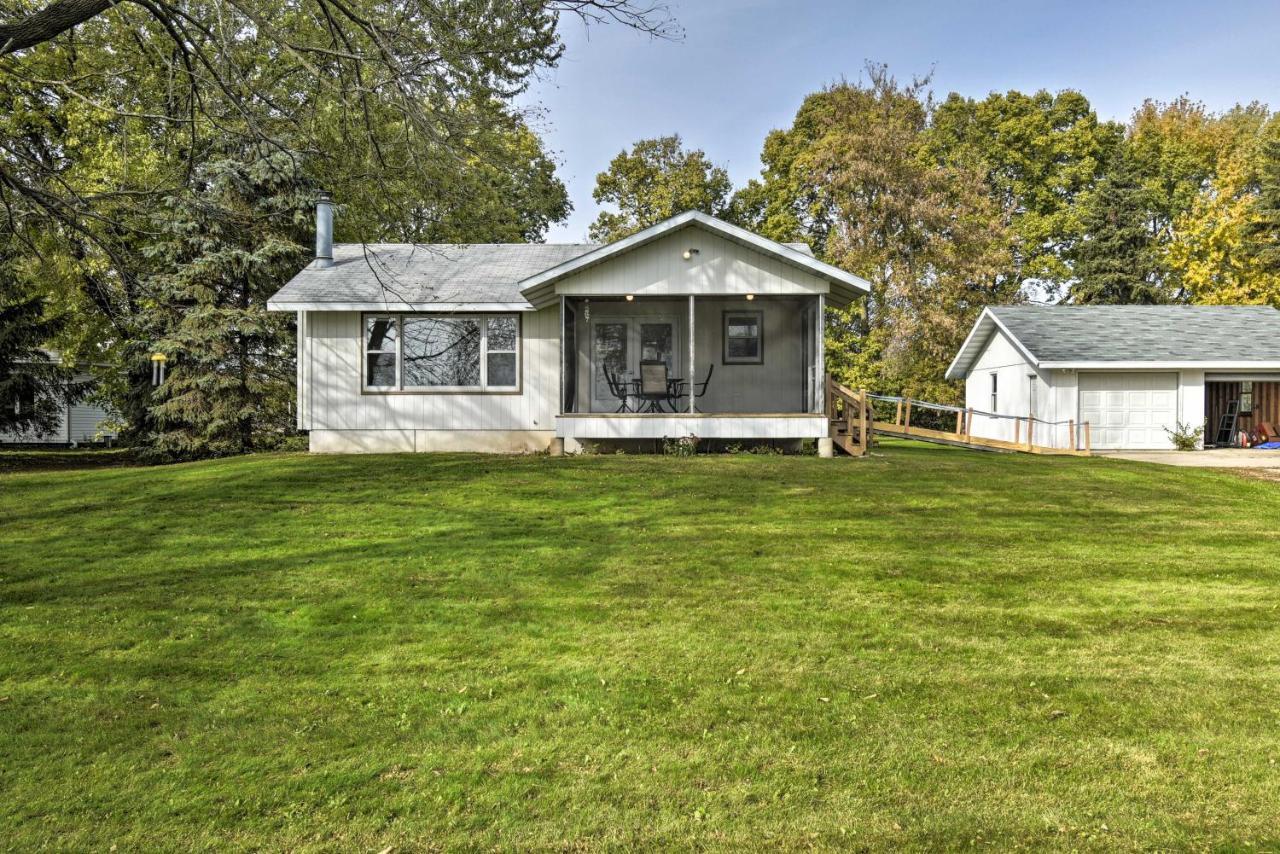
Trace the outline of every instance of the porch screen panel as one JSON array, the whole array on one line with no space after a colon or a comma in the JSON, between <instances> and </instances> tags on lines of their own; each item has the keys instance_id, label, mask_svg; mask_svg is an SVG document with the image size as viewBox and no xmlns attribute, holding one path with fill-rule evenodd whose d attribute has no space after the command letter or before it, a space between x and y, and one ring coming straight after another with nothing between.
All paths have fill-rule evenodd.
<instances>
[{"instance_id":1,"label":"porch screen panel","mask_svg":"<svg viewBox=\"0 0 1280 854\"><path fill-rule=\"evenodd\" d=\"M611 396L604 368L617 375L626 370L628 365L628 324L624 322L618 323L597 323L594 328L594 362L596 366L594 378L594 396L598 399L607 401Z\"/></svg>"},{"instance_id":2,"label":"porch screen panel","mask_svg":"<svg viewBox=\"0 0 1280 854\"><path fill-rule=\"evenodd\" d=\"M673 370L674 339L672 323L666 322L660 323L642 323L640 327L641 361L661 360L665 363L669 371Z\"/></svg>"},{"instance_id":3,"label":"porch screen panel","mask_svg":"<svg viewBox=\"0 0 1280 854\"><path fill-rule=\"evenodd\" d=\"M472 318L420 317L405 317L403 325L403 383L405 387L468 388L480 386L481 320Z\"/></svg>"}]
</instances>

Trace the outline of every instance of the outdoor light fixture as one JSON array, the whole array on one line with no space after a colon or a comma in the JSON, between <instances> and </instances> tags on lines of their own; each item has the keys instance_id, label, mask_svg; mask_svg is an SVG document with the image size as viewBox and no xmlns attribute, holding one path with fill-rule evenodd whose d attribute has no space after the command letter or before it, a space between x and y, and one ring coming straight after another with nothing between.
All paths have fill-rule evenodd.
<instances>
[{"instance_id":1,"label":"outdoor light fixture","mask_svg":"<svg viewBox=\"0 0 1280 854\"><path fill-rule=\"evenodd\" d=\"M153 353L150 358L153 370L152 377L152 385L156 387L160 386L165 381L165 369L167 358L164 353Z\"/></svg>"},{"instance_id":2,"label":"outdoor light fixture","mask_svg":"<svg viewBox=\"0 0 1280 854\"><path fill-rule=\"evenodd\" d=\"M747 295L746 293L746 300L749 301L753 301L755 297L756 296L752 293L748 293Z\"/></svg>"},{"instance_id":3,"label":"outdoor light fixture","mask_svg":"<svg viewBox=\"0 0 1280 854\"><path fill-rule=\"evenodd\" d=\"M695 248L687 248L682 255L685 260L690 260L694 255L699 254L699 249Z\"/></svg>"},{"instance_id":4,"label":"outdoor light fixture","mask_svg":"<svg viewBox=\"0 0 1280 854\"><path fill-rule=\"evenodd\" d=\"M625 295L625 300L629 302L635 301L634 300L634 295L632 294L629 294Z\"/></svg>"}]
</instances>

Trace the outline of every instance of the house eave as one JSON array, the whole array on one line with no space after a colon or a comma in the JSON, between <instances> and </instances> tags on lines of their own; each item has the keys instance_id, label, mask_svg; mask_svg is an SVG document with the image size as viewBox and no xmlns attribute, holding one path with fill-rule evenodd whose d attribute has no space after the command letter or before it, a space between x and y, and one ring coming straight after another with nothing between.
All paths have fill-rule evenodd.
<instances>
[{"instance_id":1,"label":"house eave","mask_svg":"<svg viewBox=\"0 0 1280 854\"><path fill-rule=\"evenodd\" d=\"M962 380L967 378L975 362L996 332L1002 333L1030 365L1037 368L1046 368L1050 365L1042 363L1007 327L990 308L985 307L943 377L948 380Z\"/></svg>"},{"instance_id":2,"label":"house eave","mask_svg":"<svg viewBox=\"0 0 1280 854\"><path fill-rule=\"evenodd\" d=\"M1280 370L1280 361L1242 361L1236 360L1216 361L1194 360L1168 360L1166 361L1045 361L1039 365L1043 369L1099 371L1111 370L1120 371L1153 370L1226 370L1253 371L1262 370Z\"/></svg>"},{"instance_id":3,"label":"house eave","mask_svg":"<svg viewBox=\"0 0 1280 854\"><path fill-rule=\"evenodd\" d=\"M297 302L268 300L267 307L268 311L291 312L348 312L352 311L371 312L450 313L530 312L536 309L527 302L501 302L481 303L459 302L406 302L390 301L368 302Z\"/></svg>"}]
</instances>

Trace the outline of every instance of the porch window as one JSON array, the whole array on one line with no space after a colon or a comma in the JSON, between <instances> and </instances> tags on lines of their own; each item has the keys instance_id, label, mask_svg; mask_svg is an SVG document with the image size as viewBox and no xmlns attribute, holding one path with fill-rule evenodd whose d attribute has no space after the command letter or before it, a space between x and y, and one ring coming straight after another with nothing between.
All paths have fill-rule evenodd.
<instances>
[{"instance_id":1,"label":"porch window","mask_svg":"<svg viewBox=\"0 0 1280 854\"><path fill-rule=\"evenodd\" d=\"M520 323L517 315L442 315L408 314L366 317L366 388L370 390L452 392L510 391L518 389Z\"/></svg>"},{"instance_id":2,"label":"porch window","mask_svg":"<svg viewBox=\"0 0 1280 854\"><path fill-rule=\"evenodd\" d=\"M725 364L761 364L763 360L762 323L762 311L734 311L724 313L724 351L723 360Z\"/></svg>"},{"instance_id":3,"label":"porch window","mask_svg":"<svg viewBox=\"0 0 1280 854\"><path fill-rule=\"evenodd\" d=\"M1246 415L1252 414L1253 408L1253 381L1242 381L1240 399L1239 414Z\"/></svg>"}]
</instances>

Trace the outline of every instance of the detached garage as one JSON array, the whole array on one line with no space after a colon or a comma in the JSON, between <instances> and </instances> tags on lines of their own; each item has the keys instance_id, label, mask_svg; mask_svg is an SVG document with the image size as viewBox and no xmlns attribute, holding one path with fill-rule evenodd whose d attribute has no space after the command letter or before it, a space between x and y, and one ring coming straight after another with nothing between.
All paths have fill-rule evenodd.
<instances>
[{"instance_id":1,"label":"detached garage","mask_svg":"<svg viewBox=\"0 0 1280 854\"><path fill-rule=\"evenodd\" d=\"M1263 424L1280 425L1280 310L1256 306L1018 306L985 309L947 372L948 379L964 379L972 435L1011 441L1030 419L1034 424L1037 444L1063 448L1081 448L1087 440L1094 449L1172 449L1169 432L1179 424L1205 428L1205 444L1235 444Z\"/></svg>"}]
</instances>

